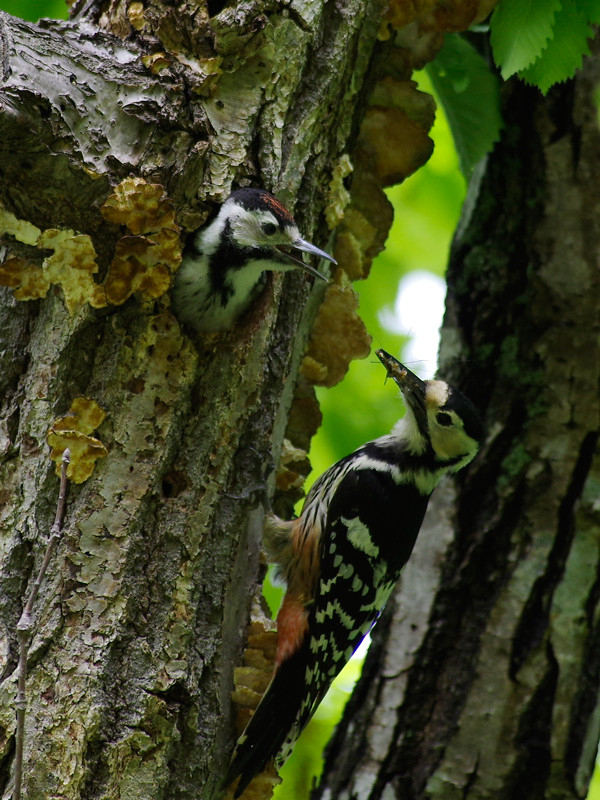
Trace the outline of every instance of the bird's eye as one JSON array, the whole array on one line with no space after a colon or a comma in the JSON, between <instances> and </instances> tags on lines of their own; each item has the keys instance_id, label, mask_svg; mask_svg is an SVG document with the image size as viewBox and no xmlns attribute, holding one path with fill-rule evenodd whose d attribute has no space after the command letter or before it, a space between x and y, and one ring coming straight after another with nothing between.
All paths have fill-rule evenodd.
<instances>
[{"instance_id":1,"label":"bird's eye","mask_svg":"<svg viewBox=\"0 0 600 800\"><path fill-rule=\"evenodd\" d=\"M451 415L445 412L438 412L436 415L436 420L439 425L447 427L452 425L453 421Z\"/></svg>"},{"instance_id":2,"label":"bird's eye","mask_svg":"<svg viewBox=\"0 0 600 800\"><path fill-rule=\"evenodd\" d=\"M275 223L271 222L267 222L261 225L262 230L265 235L270 236L274 235L278 231L278 227Z\"/></svg>"}]
</instances>

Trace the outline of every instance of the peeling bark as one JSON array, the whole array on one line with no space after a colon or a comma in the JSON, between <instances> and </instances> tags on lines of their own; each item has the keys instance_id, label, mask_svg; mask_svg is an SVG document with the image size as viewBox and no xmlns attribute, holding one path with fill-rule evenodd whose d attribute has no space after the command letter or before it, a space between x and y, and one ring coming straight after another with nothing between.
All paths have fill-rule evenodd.
<instances>
[{"instance_id":1,"label":"peeling bark","mask_svg":"<svg viewBox=\"0 0 600 800\"><path fill-rule=\"evenodd\" d=\"M600 355L599 190L600 140L593 94L600 78L599 41L575 80L554 88L547 98L517 82L507 85L504 101L506 128L501 141L473 182L451 258L440 373L459 385L487 414L488 438L482 454L456 481L436 491L422 532L388 613L378 626L361 680L328 752L323 781L314 798L493 800L585 798L600 734L598 648L599 573L598 455Z\"/></svg>"},{"instance_id":2,"label":"peeling bark","mask_svg":"<svg viewBox=\"0 0 600 800\"><path fill-rule=\"evenodd\" d=\"M24 790L28 798L216 798L233 738L230 695L257 576L263 512L273 499L276 466L284 435L305 449L319 412L311 395L314 381L332 382L366 343L355 313L355 296L340 272L332 290L352 325L352 341L312 348L298 393L294 395L300 364L323 291L299 274L275 275L250 317L229 335L191 339L170 313L168 296L139 292L119 306L93 307L82 301L66 307L62 290L55 282L42 300L17 301L10 289L0 287L0 789L5 799L11 796L15 719L16 623L44 551L59 486L46 447L47 428L82 394L96 401L107 414L96 434L108 452L85 483L71 487L63 537L38 598L28 663ZM411 3L336 2L251 0L232 4L78 0L69 23L47 21L36 26L0 14L0 201L16 222L3 244L36 270L47 264L47 231L60 230L65 238L90 237L98 271L89 270L91 287L107 280L117 254L123 265L130 254L120 245L130 232L101 212L108 197L129 175L166 190L184 235L199 226L235 185L259 184L279 194L308 238L328 248L324 218L339 230L351 277L365 276L387 233L392 213L380 185L403 177L428 157L431 102L410 84L411 70L435 54L445 29L472 22L477 8L473 0L445 2L439 29L428 5L423 22ZM382 29L382 13L393 5L408 28L396 42L391 17ZM383 156L389 128L403 145L402 159Z\"/></svg>"},{"instance_id":3,"label":"peeling bark","mask_svg":"<svg viewBox=\"0 0 600 800\"><path fill-rule=\"evenodd\" d=\"M216 797L232 740L230 694L257 572L263 511L269 500L297 372L319 296L300 275L276 276L252 319L230 336L192 340L180 329L164 298L95 310L85 305L71 318L56 287L41 301L15 302L9 289L0 289L2 547L0 730L0 789L10 797L15 721L16 621L42 556L58 489L45 442L47 429L77 395L89 395L108 412L97 434L109 451L90 479L70 492L64 537L40 594L29 658L24 787L27 798ZM96 9L89 3L75 22L34 26L2 15L1 201L16 217L44 229L66 227L92 236L103 279L123 230L105 220L99 209L116 184L131 172L164 186L177 208L179 222L188 229L200 225L210 206L228 195L233 181L254 181L273 189L290 205L305 235L326 244L314 224L322 213L330 168L353 141L353 120L379 24L380 6L355 2L352 15L326 10L331 25L323 47L323 4L303 5L307 13L258 15L258 4L249 4L220 52L219 80L204 96L208 66L193 54L170 53L151 35L121 39L93 25ZM7 236L12 251L38 265L47 253ZM160 49L167 65L156 74L147 66ZM334 113L338 124L324 123Z\"/></svg>"}]
</instances>

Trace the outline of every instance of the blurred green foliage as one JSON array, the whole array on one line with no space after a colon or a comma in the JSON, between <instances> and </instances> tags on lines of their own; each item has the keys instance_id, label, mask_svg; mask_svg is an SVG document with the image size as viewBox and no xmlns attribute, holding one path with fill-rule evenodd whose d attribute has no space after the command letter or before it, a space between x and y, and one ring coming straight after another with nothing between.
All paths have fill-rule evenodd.
<instances>
[{"instance_id":1,"label":"blurred green foliage","mask_svg":"<svg viewBox=\"0 0 600 800\"><path fill-rule=\"evenodd\" d=\"M384 309L392 313L401 280L414 270L430 271L441 277L444 273L451 239L458 220L465 191L465 183L458 166L458 160L446 119L439 110L432 134L435 144L434 153L428 163L402 184L393 187L386 192L394 207L394 222L385 249L374 262L370 278L353 284L360 296L360 314L373 338L373 351L380 347L399 357L407 338L385 328L381 319ZM325 422L314 439L310 455L314 479L333 463L366 441L388 432L402 414L403 407L398 392L391 382L385 383L385 372L375 356L352 362L348 373L341 383L330 389L318 389L318 395ZM430 83L422 72L418 77L422 89L430 92ZM427 364L427 370L432 374L434 365ZM423 308L423 315L428 317L429 309Z\"/></svg>"},{"instance_id":2,"label":"blurred green foliage","mask_svg":"<svg viewBox=\"0 0 600 800\"><path fill-rule=\"evenodd\" d=\"M447 34L441 49L434 60L426 66L427 73L433 83L436 95L448 118L463 174L469 177L474 168L486 154L490 152L499 137L503 122L500 107L500 97L499 80L495 72L491 70L486 59L460 34Z\"/></svg>"},{"instance_id":3,"label":"blurred green foliage","mask_svg":"<svg viewBox=\"0 0 600 800\"><path fill-rule=\"evenodd\" d=\"M592 779L590 786L588 795L586 800L600 800L600 769L597 763Z\"/></svg>"},{"instance_id":4,"label":"blurred green foliage","mask_svg":"<svg viewBox=\"0 0 600 800\"><path fill-rule=\"evenodd\" d=\"M68 9L65 0L0 0L0 9L14 16L31 21L35 22L44 17L59 19L66 19L68 16Z\"/></svg>"}]
</instances>

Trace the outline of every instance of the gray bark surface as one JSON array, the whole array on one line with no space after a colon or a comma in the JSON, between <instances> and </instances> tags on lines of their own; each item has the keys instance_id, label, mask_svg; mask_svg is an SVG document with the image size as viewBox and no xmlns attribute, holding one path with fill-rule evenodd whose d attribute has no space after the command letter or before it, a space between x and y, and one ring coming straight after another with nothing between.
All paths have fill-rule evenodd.
<instances>
[{"instance_id":1,"label":"gray bark surface","mask_svg":"<svg viewBox=\"0 0 600 800\"><path fill-rule=\"evenodd\" d=\"M64 534L37 601L29 661L24 790L28 798L215 798L232 744L231 699L233 667L239 662L249 603L255 588L263 512L274 489L273 471L282 442L299 365L321 290L297 274L275 277L254 320L229 337L193 341L178 326L165 301L131 298L123 306L94 309L85 304L70 316L57 285L40 301L16 302L10 289L0 288L0 795L10 798L15 721L16 622L43 555L59 488L45 441L48 428L78 394L92 397L108 414L96 434L109 450L87 482L70 488ZM155 74L143 59L166 50L173 8L148 5L148 19L161 28L163 42L119 29L127 10L114 3L109 21L94 4L80 5L76 21L35 26L0 14L2 89L0 93L0 201L18 218L42 229L66 227L92 237L103 279L122 229L105 221L99 209L115 185L130 174L164 185L178 212L178 223L192 230L229 192L233 181L257 183L277 192L293 211L304 236L327 247L325 225L319 226L332 168L354 142L364 98L364 86L380 20L380 4L355 1L343 5L295 2L284 12L275 4L240 3L210 22L204 9L196 21L182 8L172 35L197 30L186 51L165 56L167 66ZM11 250L39 265L47 253L7 237ZM218 56L219 82L209 85L217 66L202 48ZM202 37L210 29L210 48Z\"/></svg>"},{"instance_id":2,"label":"gray bark surface","mask_svg":"<svg viewBox=\"0 0 600 800\"><path fill-rule=\"evenodd\" d=\"M488 439L481 455L454 483L446 483L434 496L414 554L403 575L393 603L377 627L362 676L328 751L323 779L314 799L562 800L586 797L600 733L599 606L599 432L600 226L600 136L593 94L600 80L598 41L575 80L553 88L547 98L517 82L507 86L504 102L506 125L502 140L474 180L450 261L447 311L443 329L440 374L460 386L487 415Z\"/></svg>"}]
</instances>

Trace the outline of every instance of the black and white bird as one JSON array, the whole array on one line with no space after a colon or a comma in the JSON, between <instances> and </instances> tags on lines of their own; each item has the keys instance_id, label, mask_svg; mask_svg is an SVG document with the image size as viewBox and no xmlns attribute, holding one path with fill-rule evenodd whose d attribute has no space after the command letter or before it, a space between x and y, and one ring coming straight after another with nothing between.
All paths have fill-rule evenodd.
<instances>
[{"instance_id":1,"label":"black and white bird","mask_svg":"<svg viewBox=\"0 0 600 800\"><path fill-rule=\"evenodd\" d=\"M270 559L276 562L288 588L277 618L278 641L273 678L236 747L226 779L226 785L241 776L234 796L239 798L253 777L262 772L273 758L277 770L283 765L299 736L335 678L380 615L413 548L432 492L444 474L457 472L474 458L483 440L483 428L477 409L459 390L441 380L422 381L383 349L376 351L379 358L404 395L406 413L389 434L368 443L332 466L315 482L307 497L300 518L287 522L271 516L265 527L265 548Z\"/></svg>"},{"instance_id":2,"label":"black and white bird","mask_svg":"<svg viewBox=\"0 0 600 800\"><path fill-rule=\"evenodd\" d=\"M228 330L250 306L264 288L267 271L284 271L298 268L315 277L327 280L322 274L289 251L301 251L335 263L331 256L303 239L291 214L272 194L261 189L245 188L233 192L222 205L213 221L201 228L189 237L180 266L176 274L172 294L173 307L178 320L196 331L212 332Z\"/></svg>"}]
</instances>

